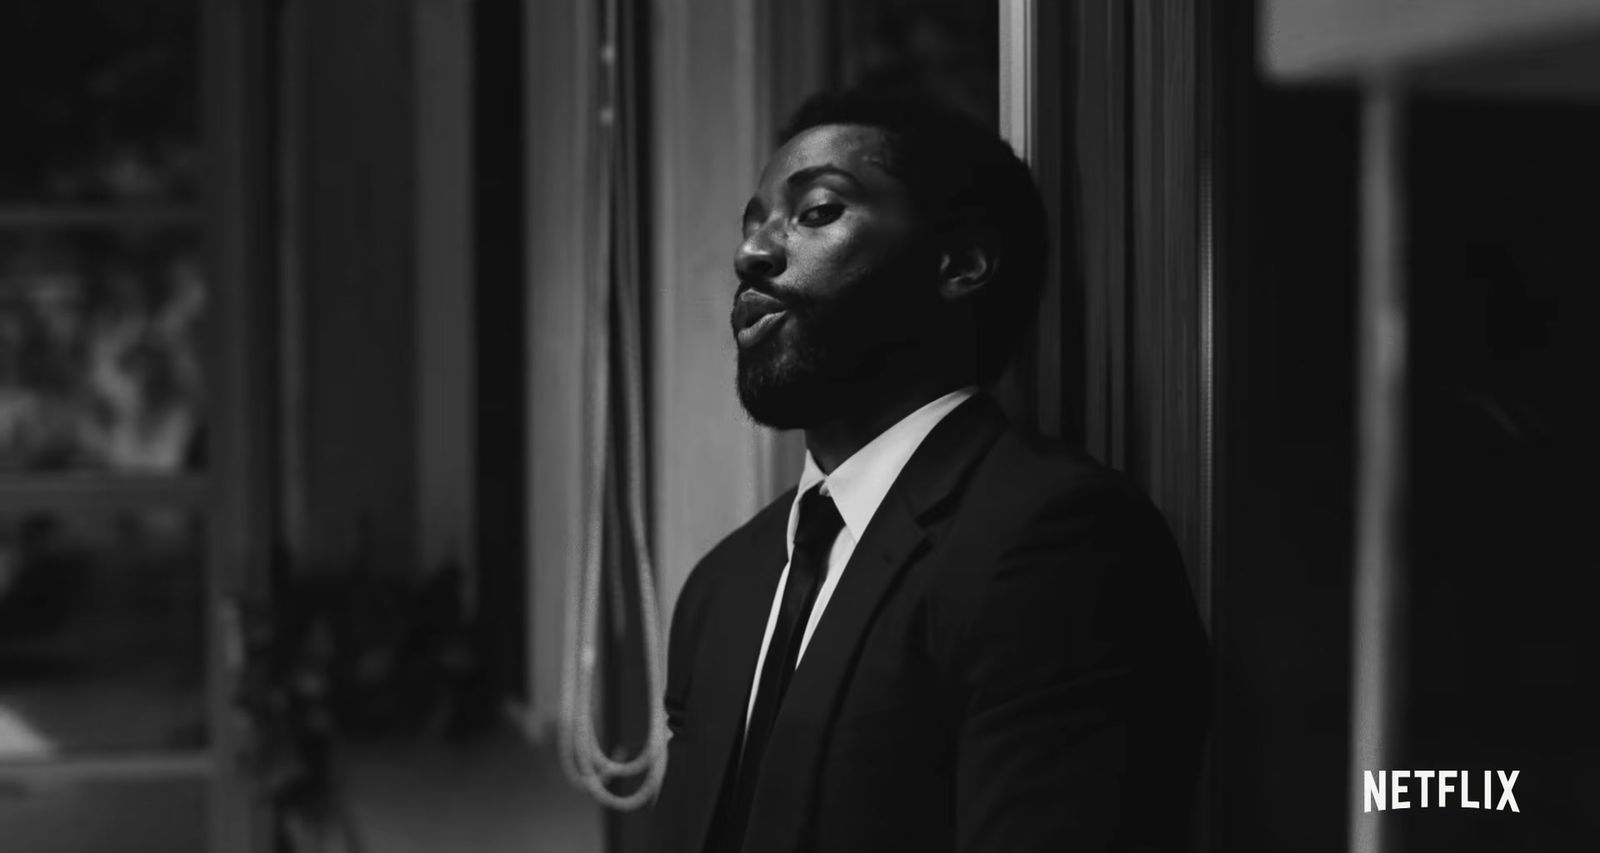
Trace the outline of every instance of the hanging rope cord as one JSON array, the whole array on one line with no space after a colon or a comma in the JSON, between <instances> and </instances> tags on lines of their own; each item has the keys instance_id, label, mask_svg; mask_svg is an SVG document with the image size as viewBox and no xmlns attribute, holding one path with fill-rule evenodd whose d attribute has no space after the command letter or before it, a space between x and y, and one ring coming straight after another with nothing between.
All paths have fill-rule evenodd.
<instances>
[{"instance_id":1,"label":"hanging rope cord","mask_svg":"<svg viewBox=\"0 0 1600 853\"><path fill-rule=\"evenodd\" d=\"M653 799L665 772L667 725L662 703L663 653L658 601L645 525L642 349L637 236L633 229L616 227L616 211L636 212L633 141L620 119L638 114L620 101L625 94L619 80L617 0L607 0L602 50L602 101L595 124L597 141L591 184L594 212L595 255L589 266L586 364L590 405L587 436L585 526L580 556L567 591L559 744L563 766L570 779L610 809L636 810ZM619 502L637 573L637 603L649 706L647 738L637 755L619 760L611 758L595 727L600 705L595 682L603 637L599 610L604 576L607 476L612 473L617 434L621 434L625 464L612 480L623 493ZM610 354L618 354L622 423L614 423ZM610 588L612 614L627 614L625 584L617 582ZM633 792L618 795L609 788L613 781L640 776L644 778Z\"/></svg>"}]
</instances>

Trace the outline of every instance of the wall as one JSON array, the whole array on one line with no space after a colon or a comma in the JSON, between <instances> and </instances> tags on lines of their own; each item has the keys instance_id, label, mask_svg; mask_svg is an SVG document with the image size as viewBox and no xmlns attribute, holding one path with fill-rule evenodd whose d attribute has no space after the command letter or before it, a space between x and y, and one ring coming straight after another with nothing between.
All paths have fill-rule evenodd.
<instances>
[{"instance_id":1,"label":"wall","mask_svg":"<svg viewBox=\"0 0 1600 853\"><path fill-rule=\"evenodd\" d=\"M700 0L694 3L658 2L655 7L654 78L654 237L652 293L655 372L649 409L655 427L652 458L656 550L665 613L670 614L683 581L697 560L782 488L767 473L772 463L771 434L752 425L740 410L733 387L735 355L727 320L734 286L732 259L737 243L736 218L749 194L767 146L758 73L757 3L753 0Z\"/></svg>"}]
</instances>

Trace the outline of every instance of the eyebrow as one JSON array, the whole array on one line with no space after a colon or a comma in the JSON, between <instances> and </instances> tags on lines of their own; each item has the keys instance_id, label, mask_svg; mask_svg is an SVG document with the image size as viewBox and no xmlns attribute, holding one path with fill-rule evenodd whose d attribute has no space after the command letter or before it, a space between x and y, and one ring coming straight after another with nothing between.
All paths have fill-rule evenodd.
<instances>
[{"instance_id":1,"label":"eyebrow","mask_svg":"<svg viewBox=\"0 0 1600 853\"><path fill-rule=\"evenodd\" d=\"M829 175L840 177L858 189L865 189L864 183L852 173L841 167L829 164L823 164L799 169L787 178L786 183L789 187L794 188L810 183L821 177Z\"/></svg>"}]
</instances>

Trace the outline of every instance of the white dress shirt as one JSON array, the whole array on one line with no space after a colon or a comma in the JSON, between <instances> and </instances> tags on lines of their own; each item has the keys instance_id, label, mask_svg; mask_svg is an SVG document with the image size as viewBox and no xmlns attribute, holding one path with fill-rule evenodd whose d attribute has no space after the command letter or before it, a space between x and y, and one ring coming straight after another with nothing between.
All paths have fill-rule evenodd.
<instances>
[{"instance_id":1,"label":"white dress shirt","mask_svg":"<svg viewBox=\"0 0 1600 853\"><path fill-rule=\"evenodd\" d=\"M808 450L787 525L787 553L792 560L801 497L820 481L823 493L832 497L844 523L829 552L827 572L817 592L801 641L797 667L855 549L885 495L917 448L940 421L977 391L970 385L929 402L871 440L828 475L823 474ZM748 698L746 724L753 710L761 671L778 617L789 572L787 563L780 577L770 610Z\"/></svg>"}]
</instances>

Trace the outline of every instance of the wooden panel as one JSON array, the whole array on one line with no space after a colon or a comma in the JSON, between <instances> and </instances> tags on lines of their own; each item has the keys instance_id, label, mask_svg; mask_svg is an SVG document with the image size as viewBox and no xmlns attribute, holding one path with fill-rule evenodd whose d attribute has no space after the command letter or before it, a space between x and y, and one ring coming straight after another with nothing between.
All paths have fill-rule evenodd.
<instances>
[{"instance_id":1,"label":"wooden panel","mask_svg":"<svg viewBox=\"0 0 1600 853\"><path fill-rule=\"evenodd\" d=\"M1204 610L1207 582L1196 574L1201 566L1200 411L1200 297L1198 115L1199 40L1195 5L1140 2L1132 6L1131 238L1133 243L1128 326L1129 441L1124 465L1164 512L1181 545Z\"/></svg>"},{"instance_id":2,"label":"wooden panel","mask_svg":"<svg viewBox=\"0 0 1600 853\"><path fill-rule=\"evenodd\" d=\"M1209 157L1212 146L1212 65L1216 43L1209 3L1095 0L1073 4L1065 22L1070 64L1061 111L1073 119L1063 207L1073 215L1072 230L1062 229L1064 265L1081 280L1081 293L1064 290L1056 312L1063 431L1069 435L1072 419L1080 421L1083 446L1099 460L1132 476L1161 510L1180 545L1203 622L1214 630L1213 511L1214 344ZM1214 816L1219 789L1208 770L1197 801L1196 850L1216 850ZM1081 375L1081 414L1073 410L1069 370Z\"/></svg>"},{"instance_id":3,"label":"wooden panel","mask_svg":"<svg viewBox=\"0 0 1600 853\"><path fill-rule=\"evenodd\" d=\"M1204 87L1209 59L1204 4L1087 2L1075 5L1067 24L1074 55L1070 89L1074 122L1072 186L1077 242L1070 259L1082 281L1082 296L1058 305L1059 338L1082 336L1083 444L1096 458L1133 476L1164 512L1181 545L1204 615L1209 619L1210 584L1209 447L1210 272L1203 232L1209 201L1201 192L1208 128ZM1064 353L1060 364L1075 365Z\"/></svg>"},{"instance_id":4,"label":"wooden panel","mask_svg":"<svg viewBox=\"0 0 1600 853\"><path fill-rule=\"evenodd\" d=\"M1125 6L1115 0L1075 3L1071 26L1074 63L1072 74L1074 156L1079 243L1076 262L1082 288L1082 325L1084 370L1083 437L1085 448L1100 461L1118 468L1125 463L1127 336L1128 216L1127 30L1129 22ZM1061 334L1072 335L1078 330L1067 327Z\"/></svg>"}]
</instances>

